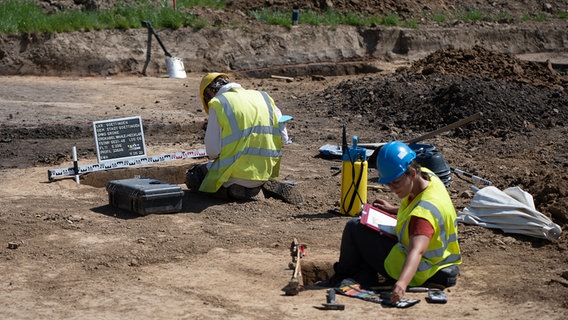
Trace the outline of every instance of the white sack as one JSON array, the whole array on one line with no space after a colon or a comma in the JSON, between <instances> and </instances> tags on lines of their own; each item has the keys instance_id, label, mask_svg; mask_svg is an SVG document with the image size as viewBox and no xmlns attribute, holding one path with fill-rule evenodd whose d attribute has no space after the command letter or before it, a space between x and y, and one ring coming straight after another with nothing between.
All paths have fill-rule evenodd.
<instances>
[{"instance_id":1,"label":"white sack","mask_svg":"<svg viewBox=\"0 0 568 320\"><path fill-rule=\"evenodd\" d=\"M500 229L507 233L514 233L547 239L551 241L557 240L560 236L561 232L561 228L547 217L535 209L533 198L530 194L517 187L508 188L502 191L493 186L488 186L476 192L469 206L463 209L458 215L457 220L469 224L492 228Z\"/></svg>"}]
</instances>

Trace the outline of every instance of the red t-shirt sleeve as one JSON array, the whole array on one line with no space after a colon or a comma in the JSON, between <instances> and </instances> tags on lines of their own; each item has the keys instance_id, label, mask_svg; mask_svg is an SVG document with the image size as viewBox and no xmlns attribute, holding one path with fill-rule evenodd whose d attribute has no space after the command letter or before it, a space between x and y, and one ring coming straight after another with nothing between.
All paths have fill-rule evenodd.
<instances>
[{"instance_id":1,"label":"red t-shirt sleeve","mask_svg":"<svg viewBox=\"0 0 568 320\"><path fill-rule=\"evenodd\" d=\"M412 216L410 220L409 229L410 236L415 235L424 235L428 237L428 238L432 238L432 237L434 233L434 229L433 227L428 220L414 216Z\"/></svg>"}]
</instances>

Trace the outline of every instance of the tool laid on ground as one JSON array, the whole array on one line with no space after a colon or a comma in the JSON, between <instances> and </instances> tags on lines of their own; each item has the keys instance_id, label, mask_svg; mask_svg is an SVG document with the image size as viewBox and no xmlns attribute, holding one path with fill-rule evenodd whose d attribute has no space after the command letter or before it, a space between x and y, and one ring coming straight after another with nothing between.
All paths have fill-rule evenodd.
<instances>
[{"instance_id":1,"label":"tool laid on ground","mask_svg":"<svg viewBox=\"0 0 568 320\"><path fill-rule=\"evenodd\" d=\"M296 237L291 244L290 249L290 253L292 257L292 260L289 264L289 268L293 270L292 277L288 284L282 289L286 295L296 295L304 289L302 276L301 269L301 258L305 257L306 251L306 246L299 243Z\"/></svg>"},{"instance_id":2,"label":"tool laid on ground","mask_svg":"<svg viewBox=\"0 0 568 320\"><path fill-rule=\"evenodd\" d=\"M416 143L427 139L435 136L441 133L454 129L471 122L475 120L480 119L482 115L482 113L477 113L473 115L461 120L457 121L446 126L428 133L418 137L404 141L407 144Z\"/></svg>"},{"instance_id":3,"label":"tool laid on ground","mask_svg":"<svg viewBox=\"0 0 568 320\"><path fill-rule=\"evenodd\" d=\"M380 294L382 300L381 304L384 306L390 307L401 308L407 308L412 306L420 302L420 300L418 299L414 299L402 298L396 302L391 301L391 294L386 292L384 292Z\"/></svg>"},{"instance_id":4,"label":"tool laid on ground","mask_svg":"<svg viewBox=\"0 0 568 320\"><path fill-rule=\"evenodd\" d=\"M441 128L428 133L421 136L404 141L404 143L409 144L416 143L435 136L439 134L459 127L482 117L482 113L477 113L467 118L460 120ZM369 168L376 168L376 163L379 151L382 145L379 145L374 151L368 160L369 164Z\"/></svg>"},{"instance_id":5,"label":"tool laid on ground","mask_svg":"<svg viewBox=\"0 0 568 320\"><path fill-rule=\"evenodd\" d=\"M406 291L407 292L417 293L418 292L427 292L440 291L442 290L438 288L420 287L408 287Z\"/></svg>"},{"instance_id":6,"label":"tool laid on ground","mask_svg":"<svg viewBox=\"0 0 568 320\"><path fill-rule=\"evenodd\" d=\"M293 82L294 80L294 78L290 77L274 75L271 75L271 78L276 79L286 80L288 82Z\"/></svg>"},{"instance_id":7,"label":"tool laid on ground","mask_svg":"<svg viewBox=\"0 0 568 320\"><path fill-rule=\"evenodd\" d=\"M367 189L370 190L387 190L387 187L382 185L375 185L369 184L368 186L367 184Z\"/></svg>"},{"instance_id":8,"label":"tool laid on ground","mask_svg":"<svg viewBox=\"0 0 568 320\"><path fill-rule=\"evenodd\" d=\"M478 181L486 185L492 185L494 184L490 181L474 175L473 174L462 171L456 168L450 167L450 170L455 173L461 175L465 176Z\"/></svg>"},{"instance_id":9,"label":"tool laid on ground","mask_svg":"<svg viewBox=\"0 0 568 320\"><path fill-rule=\"evenodd\" d=\"M97 164L85 165L79 166L75 163L74 167L48 170L48 178L51 182L57 177L70 176L84 174L90 172L124 168L132 166L154 164L154 163L185 159L206 157L207 155L205 149L199 149L190 151L173 153L155 156L148 156L129 159L105 161Z\"/></svg>"},{"instance_id":10,"label":"tool laid on ground","mask_svg":"<svg viewBox=\"0 0 568 320\"><path fill-rule=\"evenodd\" d=\"M427 298L426 296L426 301L430 303L438 303L443 304L447 303L447 298L446 294L442 291L429 291L428 294Z\"/></svg>"},{"instance_id":11,"label":"tool laid on ground","mask_svg":"<svg viewBox=\"0 0 568 320\"><path fill-rule=\"evenodd\" d=\"M406 292L416 293L421 292L440 291L442 290L437 288L421 287L407 287ZM391 286L378 286L377 287L373 287L369 288L373 291L378 292L388 292L392 291L393 287Z\"/></svg>"},{"instance_id":12,"label":"tool laid on ground","mask_svg":"<svg viewBox=\"0 0 568 320\"><path fill-rule=\"evenodd\" d=\"M327 293L326 298L327 303L323 304L323 310L342 310L346 309L344 304L339 304L335 302L336 294L335 289L331 288Z\"/></svg>"},{"instance_id":13,"label":"tool laid on ground","mask_svg":"<svg viewBox=\"0 0 568 320\"><path fill-rule=\"evenodd\" d=\"M420 302L421 301L417 299L413 299L403 298L396 302L392 302L390 298L390 291L385 291L381 292L372 290L368 290L361 288L360 284L356 282L352 279L344 279L340 284L338 288L334 289L340 294L351 297L360 299L371 302L380 304L387 307L406 308L410 307Z\"/></svg>"}]
</instances>

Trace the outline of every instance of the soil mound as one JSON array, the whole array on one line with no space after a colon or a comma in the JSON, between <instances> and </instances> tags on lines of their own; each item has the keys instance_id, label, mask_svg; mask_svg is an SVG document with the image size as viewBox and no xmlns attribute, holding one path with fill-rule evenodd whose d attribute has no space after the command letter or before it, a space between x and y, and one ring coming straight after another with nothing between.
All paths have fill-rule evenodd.
<instances>
[{"instance_id":1,"label":"soil mound","mask_svg":"<svg viewBox=\"0 0 568 320\"><path fill-rule=\"evenodd\" d=\"M562 89L564 87L568 86L568 77L554 70L550 61L543 63L521 60L510 54L494 52L479 46L475 46L470 49L444 49L436 51L425 58L414 62L410 68L405 72L414 73L421 73L426 76L436 73L462 76L467 77L477 77L495 79L502 79L539 86Z\"/></svg>"},{"instance_id":2,"label":"soil mound","mask_svg":"<svg viewBox=\"0 0 568 320\"><path fill-rule=\"evenodd\" d=\"M396 74L383 76L369 76L355 80L347 80L334 87L324 90L318 98L325 98L329 117L342 116L348 119L354 114L361 114L370 124L379 129L400 132L402 128L419 131L432 131L476 113L483 113L482 119L455 131L458 137L470 137L474 135L490 135L503 138L512 133L523 133L528 134L535 129L549 128L567 125L568 115L565 111L568 94L565 90L568 78L550 68L550 64L522 61L509 55L494 52L478 47L467 50L457 49L439 50L423 59L417 61L408 68L400 68Z\"/></svg>"}]
</instances>

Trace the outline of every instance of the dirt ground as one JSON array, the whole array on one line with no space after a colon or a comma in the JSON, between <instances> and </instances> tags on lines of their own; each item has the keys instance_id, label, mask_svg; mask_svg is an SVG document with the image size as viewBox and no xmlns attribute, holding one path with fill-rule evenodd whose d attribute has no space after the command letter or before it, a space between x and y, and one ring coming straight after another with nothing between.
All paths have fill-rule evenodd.
<instances>
[{"instance_id":1,"label":"dirt ground","mask_svg":"<svg viewBox=\"0 0 568 320\"><path fill-rule=\"evenodd\" d=\"M206 159L179 160L142 167L85 174L77 185L71 176L48 181L47 170L72 166L71 148L77 145L79 165L97 163L91 122L133 116L143 118L148 155L158 155L201 148L206 118L197 93L202 72L188 72L186 79L120 74L93 77L12 75L0 77L0 176L4 193L0 198L0 316L4 319L298 319L365 317L394 319L419 317L457 319L565 319L568 312L568 239L564 233L554 242L459 223L459 239L464 260L457 286L445 290L450 301L444 305L427 304L424 293L407 293L422 302L408 309L391 309L369 302L338 296L336 302L345 304L345 311L323 311L316 308L325 302L326 291L308 285L329 275L329 268L338 256L341 232L349 217L338 215L340 188L339 160L322 157L317 150L324 144L341 144L341 126L346 125L348 136L357 135L362 144L415 138L477 113L484 115L479 120L420 142L435 145L451 166L492 181L500 190L517 185L534 197L536 208L565 230L568 224L568 109L568 75L555 66L568 64L560 46L555 64L531 62L509 54L476 47L467 49L446 49L427 54L422 60L402 57L377 63L381 72L338 76L303 75L289 81L273 78L256 79L228 71L244 87L266 90L285 113L294 117L288 127L293 143L285 146L280 179L294 180L306 199L302 206L294 206L272 198L240 203L228 203L187 192L182 175L187 168ZM138 175L159 178L185 189L182 212L140 216L109 206L105 181ZM306 289L295 296L286 296L281 289L291 280L289 243L295 238L307 246L307 254L302 260ZM471 186L484 187L476 180L453 174L448 189L458 212L468 205L472 197ZM379 186L368 189L368 199L382 198L397 201L387 189ZM376 186L376 170L369 170L369 185ZM544 53L534 52L530 60L543 61Z\"/></svg>"}]
</instances>

